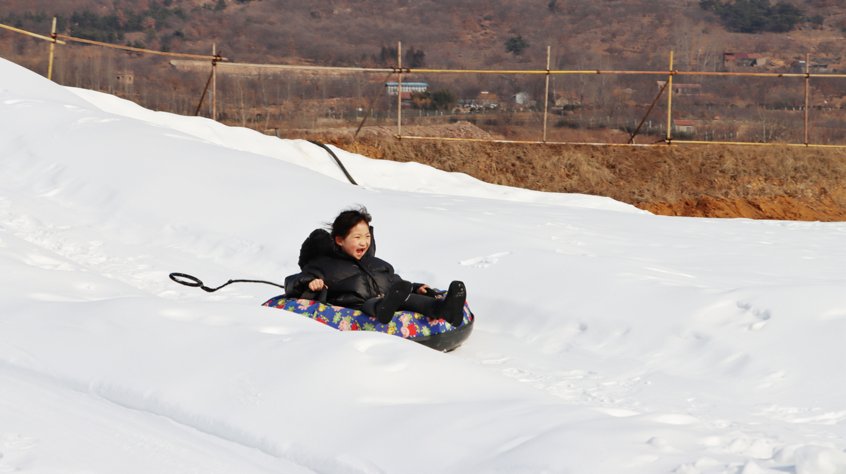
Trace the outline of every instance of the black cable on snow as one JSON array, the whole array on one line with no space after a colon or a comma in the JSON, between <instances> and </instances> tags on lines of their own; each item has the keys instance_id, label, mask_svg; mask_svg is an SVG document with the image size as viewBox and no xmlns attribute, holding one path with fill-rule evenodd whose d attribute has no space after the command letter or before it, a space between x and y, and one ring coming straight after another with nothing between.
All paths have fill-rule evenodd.
<instances>
[{"instance_id":1,"label":"black cable on snow","mask_svg":"<svg viewBox=\"0 0 846 474\"><path fill-rule=\"evenodd\" d=\"M175 282L190 287L198 287L207 292L214 292L233 283L257 283L273 285L284 289L284 285L280 285L276 283L259 280L249 280L241 279L231 280L216 288L212 288L205 286L201 280L193 276L182 273L170 273L169 278Z\"/></svg>"},{"instance_id":2,"label":"black cable on snow","mask_svg":"<svg viewBox=\"0 0 846 474\"><path fill-rule=\"evenodd\" d=\"M349 173L337 155L326 145L317 141L309 140L309 142L320 147L324 149L333 157L335 161L341 169L351 184L358 185L358 184Z\"/></svg>"}]
</instances>

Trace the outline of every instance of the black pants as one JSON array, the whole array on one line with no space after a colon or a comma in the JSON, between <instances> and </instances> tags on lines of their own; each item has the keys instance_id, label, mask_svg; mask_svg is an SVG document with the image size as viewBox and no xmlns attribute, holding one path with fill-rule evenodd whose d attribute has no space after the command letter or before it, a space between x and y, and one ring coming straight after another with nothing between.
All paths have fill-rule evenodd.
<instances>
[{"instance_id":1,"label":"black pants","mask_svg":"<svg viewBox=\"0 0 846 474\"><path fill-rule=\"evenodd\" d=\"M398 310L404 310L416 312L433 319L437 319L443 317L440 313L441 305L441 301L433 297L414 293L411 293L407 299L399 306ZM367 315L375 317L376 311L375 312L376 305L382 298L372 298L365 301L361 309Z\"/></svg>"}]
</instances>

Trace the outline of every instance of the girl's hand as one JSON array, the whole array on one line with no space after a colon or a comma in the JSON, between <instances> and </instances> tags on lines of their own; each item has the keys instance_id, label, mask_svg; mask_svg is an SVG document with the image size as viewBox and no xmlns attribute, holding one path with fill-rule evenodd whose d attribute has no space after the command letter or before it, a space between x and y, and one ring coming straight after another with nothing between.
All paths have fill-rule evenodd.
<instances>
[{"instance_id":1,"label":"girl's hand","mask_svg":"<svg viewBox=\"0 0 846 474\"><path fill-rule=\"evenodd\" d=\"M429 289L428 285L424 284L423 285L419 287L416 291L418 294L425 295Z\"/></svg>"},{"instance_id":2,"label":"girl's hand","mask_svg":"<svg viewBox=\"0 0 846 474\"><path fill-rule=\"evenodd\" d=\"M325 282L323 280L318 278L313 280L308 284L308 288L313 292L321 291L325 288L326 288Z\"/></svg>"}]
</instances>

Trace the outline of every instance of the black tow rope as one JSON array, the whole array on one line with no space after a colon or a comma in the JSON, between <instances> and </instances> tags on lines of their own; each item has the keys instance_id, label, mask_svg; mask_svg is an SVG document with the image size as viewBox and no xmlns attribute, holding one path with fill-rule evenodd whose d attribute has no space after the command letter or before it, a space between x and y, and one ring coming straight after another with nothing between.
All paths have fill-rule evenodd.
<instances>
[{"instance_id":1,"label":"black tow rope","mask_svg":"<svg viewBox=\"0 0 846 474\"><path fill-rule=\"evenodd\" d=\"M320 147L324 149L333 157L335 161L341 169L351 184L358 185L358 183L354 180L345 167L337 155L326 145L317 141L309 140L309 142Z\"/></svg>"},{"instance_id":2,"label":"black tow rope","mask_svg":"<svg viewBox=\"0 0 846 474\"><path fill-rule=\"evenodd\" d=\"M216 288L212 288L205 286L201 280L193 276L182 273L170 273L169 278L175 282L190 287L198 287L207 292L214 292L234 283L258 283L272 285L284 289L285 287L276 283L259 280L249 280L241 279L231 280Z\"/></svg>"}]
</instances>

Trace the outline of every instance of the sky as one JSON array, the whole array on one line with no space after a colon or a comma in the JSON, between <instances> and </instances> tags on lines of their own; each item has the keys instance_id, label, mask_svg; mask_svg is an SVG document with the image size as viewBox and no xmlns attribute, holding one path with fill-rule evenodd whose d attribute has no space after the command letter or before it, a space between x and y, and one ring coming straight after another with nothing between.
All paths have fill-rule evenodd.
<instances>
[{"instance_id":1,"label":"sky","mask_svg":"<svg viewBox=\"0 0 846 474\"><path fill-rule=\"evenodd\" d=\"M846 380L841 376L846 326L845 223L659 217L604 197L536 192L484 183L464 174L443 172L421 164L372 159L334 149L360 186L352 186L323 149L304 141L284 140L198 118L151 111L110 95L60 86L0 58L0 472L37 473L646 473L817 474L846 473ZM260 306L280 290L270 285L239 284L211 294L175 284L166 277L172 272L191 273L213 287L235 277L280 282L297 270L298 247L311 231L330 222L340 210L364 204L374 216L379 257L389 261L404 278L443 288L457 278L467 283L469 304L477 317L473 334L460 348L447 354L383 333L337 331L300 315Z\"/></svg>"}]
</instances>

